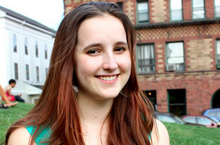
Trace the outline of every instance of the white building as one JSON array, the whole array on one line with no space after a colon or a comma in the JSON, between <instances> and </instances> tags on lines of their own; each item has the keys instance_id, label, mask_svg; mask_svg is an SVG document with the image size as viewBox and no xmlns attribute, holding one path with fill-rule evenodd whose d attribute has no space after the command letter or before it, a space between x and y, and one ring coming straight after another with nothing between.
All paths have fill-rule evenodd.
<instances>
[{"instance_id":1,"label":"white building","mask_svg":"<svg viewBox=\"0 0 220 145\"><path fill-rule=\"evenodd\" d=\"M17 80L17 84L15 88L11 90L16 94L21 93L26 102L32 103L37 100L42 90L33 86L43 86L45 81L49 65L50 58L53 46L54 38L56 32L53 30L31 19L10 10L0 6L0 68L0 83L4 88L8 83L9 79L13 79Z\"/></svg>"}]
</instances>

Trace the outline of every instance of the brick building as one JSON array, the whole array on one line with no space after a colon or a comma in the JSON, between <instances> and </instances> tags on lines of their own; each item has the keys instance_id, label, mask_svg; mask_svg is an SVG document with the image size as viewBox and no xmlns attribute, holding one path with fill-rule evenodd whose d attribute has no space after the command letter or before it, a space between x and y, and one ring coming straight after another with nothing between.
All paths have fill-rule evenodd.
<instances>
[{"instance_id":1,"label":"brick building","mask_svg":"<svg viewBox=\"0 0 220 145\"><path fill-rule=\"evenodd\" d=\"M143 90L154 104L157 110L163 112L172 112L180 116L185 114L198 115L208 108L220 108L220 22L220 0L136 0L108 0L108 2L116 2L129 17L135 26L137 39L136 50L136 60L139 84ZM65 9L65 13L67 13L76 6L82 3L89 2L88 0L64 0Z\"/></svg>"}]
</instances>

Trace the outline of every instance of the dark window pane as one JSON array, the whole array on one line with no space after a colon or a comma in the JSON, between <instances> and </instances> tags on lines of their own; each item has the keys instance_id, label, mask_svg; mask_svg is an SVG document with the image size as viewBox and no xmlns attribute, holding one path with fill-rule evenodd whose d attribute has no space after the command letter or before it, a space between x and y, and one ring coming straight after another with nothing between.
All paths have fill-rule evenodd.
<instances>
[{"instance_id":1,"label":"dark window pane","mask_svg":"<svg viewBox=\"0 0 220 145\"><path fill-rule=\"evenodd\" d=\"M117 2L118 5L121 9L123 12L123 2Z\"/></svg>"},{"instance_id":2,"label":"dark window pane","mask_svg":"<svg viewBox=\"0 0 220 145\"><path fill-rule=\"evenodd\" d=\"M19 80L17 79L19 79L18 74L18 64L16 63L14 63L14 74L15 72L14 76L15 74L15 79Z\"/></svg>"}]
</instances>

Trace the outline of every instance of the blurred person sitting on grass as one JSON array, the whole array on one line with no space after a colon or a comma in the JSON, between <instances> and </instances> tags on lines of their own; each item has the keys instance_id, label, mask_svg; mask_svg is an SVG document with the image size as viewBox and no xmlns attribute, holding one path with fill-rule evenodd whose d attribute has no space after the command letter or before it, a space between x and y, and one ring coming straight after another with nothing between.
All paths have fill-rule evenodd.
<instances>
[{"instance_id":1,"label":"blurred person sitting on grass","mask_svg":"<svg viewBox=\"0 0 220 145\"><path fill-rule=\"evenodd\" d=\"M12 107L17 105L17 102L15 103L10 102L5 94L5 93L1 85L0 86L0 95L5 102L7 104L4 104L0 103L0 107L1 106L0 108L4 108Z\"/></svg>"},{"instance_id":2,"label":"blurred person sitting on grass","mask_svg":"<svg viewBox=\"0 0 220 145\"><path fill-rule=\"evenodd\" d=\"M5 93L9 101L14 102L14 101L23 102L24 104L25 100L21 98L21 94L15 95L14 96L11 92L11 89L15 87L16 85L16 81L14 79L10 79L9 81L9 85L6 87L5 88Z\"/></svg>"}]
</instances>

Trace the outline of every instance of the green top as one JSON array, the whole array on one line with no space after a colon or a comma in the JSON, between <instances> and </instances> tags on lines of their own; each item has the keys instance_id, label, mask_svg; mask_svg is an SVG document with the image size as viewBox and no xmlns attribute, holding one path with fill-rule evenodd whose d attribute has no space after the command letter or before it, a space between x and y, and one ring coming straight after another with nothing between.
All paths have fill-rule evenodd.
<instances>
[{"instance_id":1,"label":"green top","mask_svg":"<svg viewBox=\"0 0 220 145\"><path fill-rule=\"evenodd\" d=\"M45 139L49 138L51 133L51 130L47 128L43 130L42 131L37 137L35 141L36 145L49 145L49 143L41 143L39 142L46 141ZM36 128L37 127L29 126L27 127L26 128L31 135L32 136L33 135ZM149 140L151 140L150 134L148 137L149 137Z\"/></svg>"},{"instance_id":2,"label":"green top","mask_svg":"<svg viewBox=\"0 0 220 145\"><path fill-rule=\"evenodd\" d=\"M49 138L51 133L50 129L46 129L48 128L45 129L41 131L43 132L40 132L40 133L37 137L35 141L36 145L49 145L49 143L41 143L39 142L46 141L45 139ZM27 126L26 128L30 134L32 137L35 131L36 127L31 126Z\"/></svg>"}]
</instances>

